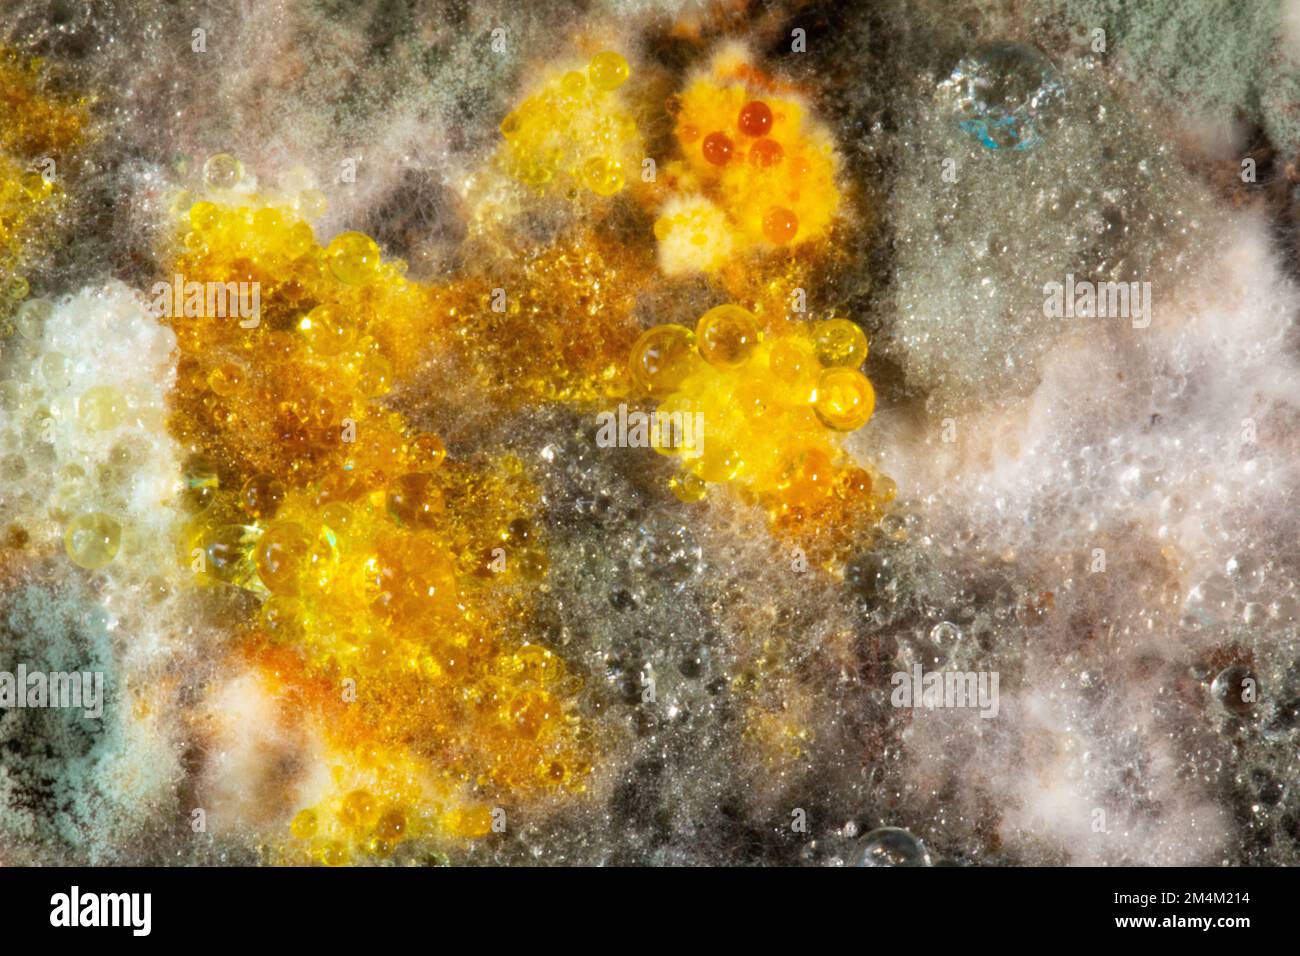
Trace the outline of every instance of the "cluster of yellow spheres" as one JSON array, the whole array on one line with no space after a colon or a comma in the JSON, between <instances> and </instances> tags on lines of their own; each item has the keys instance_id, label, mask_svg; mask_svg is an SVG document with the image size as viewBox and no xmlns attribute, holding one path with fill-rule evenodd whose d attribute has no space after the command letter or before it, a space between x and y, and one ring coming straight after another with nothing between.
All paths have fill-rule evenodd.
<instances>
[{"instance_id":1,"label":"cluster of yellow spheres","mask_svg":"<svg viewBox=\"0 0 1300 956\"><path fill-rule=\"evenodd\" d=\"M873 387L859 368L867 356L868 342L859 325L838 317L809 326L793 323L776 334L765 334L751 311L725 303L701 315L694 330L673 323L646 330L632 348L629 364L632 378L646 394L658 399L657 412L669 423L683 416L700 416L702 439L698 448L684 448L665 441L657 451L680 458L681 474L672 480L673 491L685 501L702 499L710 484L731 483L753 494L771 509L774 520L797 513L801 519L830 519L847 496L872 505L873 482L869 473L851 463L840 449L839 436L859 428L871 418L875 401Z\"/></svg>"},{"instance_id":2,"label":"cluster of yellow spheres","mask_svg":"<svg viewBox=\"0 0 1300 956\"><path fill-rule=\"evenodd\" d=\"M593 56L585 68L551 73L537 91L524 99L499 125L504 141L500 158L506 173L528 186L541 187L577 184L600 196L612 196L623 189L631 170L639 168L640 137L634 121L618 92L631 73L626 59L615 51L603 51Z\"/></svg>"},{"instance_id":3,"label":"cluster of yellow spheres","mask_svg":"<svg viewBox=\"0 0 1300 956\"><path fill-rule=\"evenodd\" d=\"M580 789L590 766L573 700L579 685L552 652L523 638L531 609L530 586L543 579L548 564L535 524L536 492L519 462L507 455L473 465L449 460L439 436L411 428L380 401L412 367L442 323L432 289L405 280L402 264L384 261L373 238L347 231L322 246L290 202L213 191L191 205L181 220L180 250L166 273L199 282L259 282L261 320L249 328L236 317L171 317L180 353L171 432L192 451L184 475L184 500L193 516L180 550L200 581L240 588L262 597L258 619L248 627L248 651L265 671L288 683L327 729L338 790L318 806L303 808L293 825L322 863L345 862L359 855L385 856L412 832L480 836L486 807L462 796L469 789L503 799L559 789ZM209 160L203 174L228 189L242 173L239 166ZM339 705L340 688L349 680L356 686L356 706ZM381 764L412 768L399 776L375 767L375 750L389 754ZM78 530L78 541L96 542L97 525Z\"/></svg>"}]
</instances>

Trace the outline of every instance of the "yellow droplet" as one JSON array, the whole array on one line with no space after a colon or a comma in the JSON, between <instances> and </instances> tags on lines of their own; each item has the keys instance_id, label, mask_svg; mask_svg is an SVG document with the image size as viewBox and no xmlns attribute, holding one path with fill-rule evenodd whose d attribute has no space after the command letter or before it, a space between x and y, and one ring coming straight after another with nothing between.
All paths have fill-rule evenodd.
<instances>
[{"instance_id":1,"label":"yellow droplet","mask_svg":"<svg viewBox=\"0 0 1300 956\"><path fill-rule=\"evenodd\" d=\"M814 408L820 420L830 428L842 431L852 431L864 425L870 418L874 410L875 399L873 387L867 378L855 368L833 367L824 371L819 380Z\"/></svg>"},{"instance_id":2,"label":"yellow droplet","mask_svg":"<svg viewBox=\"0 0 1300 956\"><path fill-rule=\"evenodd\" d=\"M192 513L197 513L207 508L215 497L220 484L216 466L204 456L193 456L186 463L182 478L183 487L181 494L183 506Z\"/></svg>"},{"instance_id":3,"label":"yellow droplet","mask_svg":"<svg viewBox=\"0 0 1300 956\"><path fill-rule=\"evenodd\" d=\"M391 389L393 375L391 365L382 355L374 354L367 357L362 364L360 378L357 384L363 394L369 397L377 397L386 393Z\"/></svg>"},{"instance_id":4,"label":"yellow droplet","mask_svg":"<svg viewBox=\"0 0 1300 956\"><path fill-rule=\"evenodd\" d=\"M380 251L373 239L361 232L351 231L336 236L330 243L326 251L326 257L331 272L340 281L349 285L361 285L375 276L381 261Z\"/></svg>"},{"instance_id":5,"label":"yellow droplet","mask_svg":"<svg viewBox=\"0 0 1300 956\"><path fill-rule=\"evenodd\" d=\"M58 389L66 388L70 384L69 363L66 356L58 352L49 352L41 359L40 366L42 374L46 382L51 388Z\"/></svg>"},{"instance_id":6,"label":"yellow droplet","mask_svg":"<svg viewBox=\"0 0 1300 956\"><path fill-rule=\"evenodd\" d=\"M315 189L305 189L298 194L296 203L299 214L306 220L315 220L324 215L328 207L328 202L324 193Z\"/></svg>"},{"instance_id":7,"label":"yellow droplet","mask_svg":"<svg viewBox=\"0 0 1300 956\"><path fill-rule=\"evenodd\" d=\"M275 593L292 595L297 593L298 581L309 546L308 538L301 525L291 522L277 522L270 527L257 543L256 556L256 565L259 576L266 587Z\"/></svg>"},{"instance_id":8,"label":"yellow droplet","mask_svg":"<svg viewBox=\"0 0 1300 956\"><path fill-rule=\"evenodd\" d=\"M673 477L669 480L670 491L680 500L686 503L693 503L702 500L707 493L707 483L695 474L687 472Z\"/></svg>"},{"instance_id":9,"label":"yellow droplet","mask_svg":"<svg viewBox=\"0 0 1300 956\"><path fill-rule=\"evenodd\" d=\"M736 450L716 440L705 441L703 453L691 463L691 467L699 478L711 483L720 483L730 481L738 475L744 464L743 458Z\"/></svg>"},{"instance_id":10,"label":"yellow droplet","mask_svg":"<svg viewBox=\"0 0 1300 956\"><path fill-rule=\"evenodd\" d=\"M79 516L70 523L65 534L65 549L72 561L83 568L92 569L103 568L113 561L120 547L121 526L114 518L99 512L91 512Z\"/></svg>"},{"instance_id":11,"label":"yellow droplet","mask_svg":"<svg viewBox=\"0 0 1300 956\"><path fill-rule=\"evenodd\" d=\"M814 340L818 359L824 366L858 368L867 357L868 351L868 339L859 325L847 319L837 318L818 323L814 331Z\"/></svg>"},{"instance_id":12,"label":"yellow droplet","mask_svg":"<svg viewBox=\"0 0 1300 956\"><path fill-rule=\"evenodd\" d=\"M756 318L747 310L736 305L726 304L711 309L700 318L695 332L700 353L711 365L721 368L736 368L748 361L758 344L759 330Z\"/></svg>"},{"instance_id":13,"label":"yellow droplet","mask_svg":"<svg viewBox=\"0 0 1300 956\"><path fill-rule=\"evenodd\" d=\"M771 345L768 361L773 380L772 396L779 402L789 405L806 405L815 399L820 370L816 356L803 339L791 337L779 340Z\"/></svg>"},{"instance_id":14,"label":"yellow droplet","mask_svg":"<svg viewBox=\"0 0 1300 956\"><path fill-rule=\"evenodd\" d=\"M573 97L582 93L586 86L586 79L582 73L575 70L566 72L561 80L561 88L566 95Z\"/></svg>"},{"instance_id":15,"label":"yellow droplet","mask_svg":"<svg viewBox=\"0 0 1300 956\"><path fill-rule=\"evenodd\" d=\"M446 450L442 441L437 435L430 433L421 433L411 437L410 448L414 462L420 469L429 471L436 470L444 462L446 455Z\"/></svg>"},{"instance_id":16,"label":"yellow droplet","mask_svg":"<svg viewBox=\"0 0 1300 956\"><path fill-rule=\"evenodd\" d=\"M239 503L250 516L259 519L268 519L274 516L283 500L285 493L284 485L271 474L255 474L246 481L241 489Z\"/></svg>"},{"instance_id":17,"label":"yellow droplet","mask_svg":"<svg viewBox=\"0 0 1300 956\"><path fill-rule=\"evenodd\" d=\"M584 182L590 190L602 196L611 196L619 192L626 183L621 163L608 157L598 156L588 160L584 166Z\"/></svg>"},{"instance_id":18,"label":"yellow droplet","mask_svg":"<svg viewBox=\"0 0 1300 956\"><path fill-rule=\"evenodd\" d=\"M665 324L646 330L635 342L630 354L629 365L632 378L647 391L654 395L666 395L677 389L698 361L695 351L695 337L686 327L673 324Z\"/></svg>"},{"instance_id":19,"label":"yellow droplet","mask_svg":"<svg viewBox=\"0 0 1300 956\"><path fill-rule=\"evenodd\" d=\"M308 839L316 834L318 826L318 820L316 812L310 809L304 809L294 816L290 826L291 832L296 839Z\"/></svg>"},{"instance_id":20,"label":"yellow droplet","mask_svg":"<svg viewBox=\"0 0 1300 956\"><path fill-rule=\"evenodd\" d=\"M209 373L207 381L209 386L214 393L220 397L228 397L236 392L243 383L243 373L239 366L232 363L224 363L215 368Z\"/></svg>"},{"instance_id":21,"label":"yellow droplet","mask_svg":"<svg viewBox=\"0 0 1300 956\"><path fill-rule=\"evenodd\" d=\"M406 829L406 818L400 809L390 809L381 816L376 827L376 832L378 836L389 841L399 841L403 836Z\"/></svg>"},{"instance_id":22,"label":"yellow droplet","mask_svg":"<svg viewBox=\"0 0 1300 956\"><path fill-rule=\"evenodd\" d=\"M320 851L319 859L327 866L345 866L349 859L349 854L346 848L340 843L336 841L326 844Z\"/></svg>"},{"instance_id":23,"label":"yellow droplet","mask_svg":"<svg viewBox=\"0 0 1300 956\"><path fill-rule=\"evenodd\" d=\"M318 306L300 320L298 328L313 351L322 356L332 356L340 354L353 340L354 330L335 307L327 304L323 304Z\"/></svg>"},{"instance_id":24,"label":"yellow droplet","mask_svg":"<svg viewBox=\"0 0 1300 956\"><path fill-rule=\"evenodd\" d=\"M322 523L337 534L347 531L352 521L352 510L347 504L340 502L332 502L321 509L320 515Z\"/></svg>"},{"instance_id":25,"label":"yellow droplet","mask_svg":"<svg viewBox=\"0 0 1300 956\"><path fill-rule=\"evenodd\" d=\"M592 58L588 67L588 75L593 86L598 90L611 91L622 85L628 77L630 70L627 60L619 53L612 51L602 51Z\"/></svg>"},{"instance_id":26,"label":"yellow droplet","mask_svg":"<svg viewBox=\"0 0 1300 956\"><path fill-rule=\"evenodd\" d=\"M346 795L341 803L338 815L339 819L345 826L355 829L370 825L376 811L376 805L374 799L370 793L364 790L355 790Z\"/></svg>"},{"instance_id":27,"label":"yellow droplet","mask_svg":"<svg viewBox=\"0 0 1300 956\"><path fill-rule=\"evenodd\" d=\"M90 431L103 431L115 428L122 424L125 419L127 410L125 398L116 387L105 385L98 385L90 388L82 395L78 404L78 417L83 426Z\"/></svg>"}]
</instances>

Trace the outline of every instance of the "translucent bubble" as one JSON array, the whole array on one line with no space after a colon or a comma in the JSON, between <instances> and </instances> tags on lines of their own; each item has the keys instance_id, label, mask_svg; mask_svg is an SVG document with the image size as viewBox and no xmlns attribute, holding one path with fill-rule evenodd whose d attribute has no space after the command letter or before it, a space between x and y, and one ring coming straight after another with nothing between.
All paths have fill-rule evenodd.
<instances>
[{"instance_id":1,"label":"translucent bubble","mask_svg":"<svg viewBox=\"0 0 1300 956\"><path fill-rule=\"evenodd\" d=\"M998 43L985 46L960 61L947 83L956 93L961 128L976 137L986 149L1026 150L1041 143L1043 131L1058 118L1064 97L1064 88L1057 69L1047 57L1030 44Z\"/></svg>"},{"instance_id":2,"label":"translucent bubble","mask_svg":"<svg viewBox=\"0 0 1300 956\"><path fill-rule=\"evenodd\" d=\"M868 867L891 866L923 867L932 865L928 852L920 840L904 829L892 827L882 827L869 832L862 839L855 854L855 865Z\"/></svg>"},{"instance_id":3,"label":"translucent bubble","mask_svg":"<svg viewBox=\"0 0 1300 956\"><path fill-rule=\"evenodd\" d=\"M1248 667L1235 665L1224 669L1215 678L1210 687L1211 696L1229 713L1236 716L1247 716L1253 712L1259 697L1260 690L1258 680Z\"/></svg>"},{"instance_id":4,"label":"translucent bubble","mask_svg":"<svg viewBox=\"0 0 1300 956\"><path fill-rule=\"evenodd\" d=\"M70 364L66 356L58 352L48 352L41 358L40 365L41 374L51 389L60 390L65 388L71 383Z\"/></svg>"},{"instance_id":5,"label":"translucent bubble","mask_svg":"<svg viewBox=\"0 0 1300 956\"><path fill-rule=\"evenodd\" d=\"M110 516L97 512L91 512L78 517L69 524L65 533L65 549L70 558L81 567L91 569L101 568L111 563L119 550L122 529L119 523Z\"/></svg>"},{"instance_id":6,"label":"translucent bubble","mask_svg":"<svg viewBox=\"0 0 1300 956\"><path fill-rule=\"evenodd\" d=\"M942 647L950 647L962 639L963 633L959 626L950 622L944 621L935 625L930 632L931 641Z\"/></svg>"},{"instance_id":7,"label":"translucent bubble","mask_svg":"<svg viewBox=\"0 0 1300 956\"><path fill-rule=\"evenodd\" d=\"M125 397L115 386L97 385L86 390L81 397L78 407L78 417L83 426L90 431L104 431L116 428L126 420L127 408Z\"/></svg>"},{"instance_id":8,"label":"translucent bubble","mask_svg":"<svg viewBox=\"0 0 1300 956\"><path fill-rule=\"evenodd\" d=\"M228 154L218 154L211 157L205 162L203 172L204 180L208 186L220 189L230 189L237 185L243 177L244 172L242 163L236 158Z\"/></svg>"}]
</instances>

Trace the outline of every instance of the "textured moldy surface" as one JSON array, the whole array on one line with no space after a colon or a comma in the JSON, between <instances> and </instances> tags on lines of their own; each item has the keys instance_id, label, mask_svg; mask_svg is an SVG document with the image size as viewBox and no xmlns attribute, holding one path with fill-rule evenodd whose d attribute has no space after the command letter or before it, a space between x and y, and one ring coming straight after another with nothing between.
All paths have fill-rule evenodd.
<instances>
[{"instance_id":1,"label":"textured moldy surface","mask_svg":"<svg viewBox=\"0 0 1300 956\"><path fill-rule=\"evenodd\" d=\"M12 863L354 865L611 864L1294 864L1300 860L1300 505L1299 5L1189 2L863 0L852 3L309 3L3 4L0 20L0 861ZM4 677L19 670L101 675L104 711L12 703ZM933 675L970 676L971 701L899 697ZM1051 290L1086 286L1101 298L1053 313Z\"/></svg>"}]
</instances>

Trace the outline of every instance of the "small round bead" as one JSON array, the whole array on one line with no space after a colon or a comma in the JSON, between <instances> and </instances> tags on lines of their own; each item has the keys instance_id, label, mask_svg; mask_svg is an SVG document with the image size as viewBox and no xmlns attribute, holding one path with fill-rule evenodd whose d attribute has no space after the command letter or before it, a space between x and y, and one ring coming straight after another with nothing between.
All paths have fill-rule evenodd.
<instances>
[{"instance_id":1,"label":"small round bead","mask_svg":"<svg viewBox=\"0 0 1300 956\"><path fill-rule=\"evenodd\" d=\"M191 225L197 232L203 232L212 229L220 219L220 209L214 204L207 201L200 201L195 203L190 207L188 215Z\"/></svg>"},{"instance_id":2,"label":"small round bead","mask_svg":"<svg viewBox=\"0 0 1300 956\"><path fill-rule=\"evenodd\" d=\"M798 218L793 211L780 207L773 207L768 211L763 220L763 232L765 237L773 243L779 245L788 243L794 238L798 230Z\"/></svg>"},{"instance_id":3,"label":"small round bead","mask_svg":"<svg viewBox=\"0 0 1300 956\"><path fill-rule=\"evenodd\" d=\"M446 457L445 445L437 435L430 433L419 433L411 438L409 446L414 463L422 470L433 471L441 466Z\"/></svg>"},{"instance_id":4,"label":"small round bead","mask_svg":"<svg viewBox=\"0 0 1300 956\"><path fill-rule=\"evenodd\" d=\"M868 340L860 326L850 320L841 318L827 320L817 324L814 331L814 341L818 359L825 366L840 366L858 368L868 356Z\"/></svg>"},{"instance_id":5,"label":"small round bead","mask_svg":"<svg viewBox=\"0 0 1300 956\"><path fill-rule=\"evenodd\" d=\"M375 354L367 357L362 366L358 386L362 393L368 397L377 397L386 393L392 388L393 376L391 364L381 355Z\"/></svg>"},{"instance_id":6,"label":"small round bead","mask_svg":"<svg viewBox=\"0 0 1300 956\"><path fill-rule=\"evenodd\" d=\"M639 337L632 348L629 363L631 375L635 382L653 395L667 395L676 389L693 369L697 360L695 352L695 338L688 328L674 324L666 324L649 329Z\"/></svg>"},{"instance_id":7,"label":"small round bead","mask_svg":"<svg viewBox=\"0 0 1300 956\"><path fill-rule=\"evenodd\" d=\"M742 107L738 120L738 126L741 132L749 136L760 137L768 134L773 122L773 115L769 106L761 101L750 101Z\"/></svg>"},{"instance_id":8,"label":"small round bead","mask_svg":"<svg viewBox=\"0 0 1300 956\"><path fill-rule=\"evenodd\" d=\"M78 403L78 417L83 426L90 431L106 431L117 427L125 421L127 410L126 400L120 391L114 386L98 385L85 390Z\"/></svg>"},{"instance_id":9,"label":"small round bead","mask_svg":"<svg viewBox=\"0 0 1300 956\"><path fill-rule=\"evenodd\" d=\"M754 315L742 307L726 304L711 309L702 316L697 324L696 335L700 353L709 364L721 368L736 368L748 361L758 344L760 336L758 324Z\"/></svg>"},{"instance_id":10,"label":"small round bead","mask_svg":"<svg viewBox=\"0 0 1300 956\"><path fill-rule=\"evenodd\" d=\"M296 839L308 839L317 833L318 821L315 810L305 809L295 815L290 825L291 832Z\"/></svg>"},{"instance_id":11,"label":"small round bead","mask_svg":"<svg viewBox=\"0 0 1300 956\"><path fill-rule=\"evenodd\" d=\"M801 339L788 338L775 342L772 346L768 358L769 368L775 381L773 390L775 398L781 402L794 405L806 405L815 398L820 369L817 359L811 348Z\"/></svg>"},{"instance_id":12,"label":"small round bead","mask_svg":"<svg viewBox=\"0 0 1300 956\"><path fill-rule=\"evenodd\" d=\"M381 260L380 251L373 239L361 232L351 231L336 236L330 243L326 251L326 257L331 272L339 281L349 285L360 285L373 278L377 271Z\"/></svg>"},{"instance_id":13,"label":"small round bead","mask_svg":"<svg viewBox=\"0 0 1300 956\"><path fill-rule=\"evenodd\" d=\"M243 383L243 373L239 366L232 363L223 363L212 370L209 374L207 380L209 387L213 393L220 397L228 397L237 392Z\"/></svg>"},{"instance_id":14,"label":"small round bead","mask_svg":"<svg viewBox=\"0 0 1300 956\"><path fill-rule=\"evenodd\" d=\"M707 483L701 478L693 473L688 472L672 477L669 481L669 486L674 496L685 503L692 503L700 501L706 496L708 489Z\"/></svg>"},{"instance_id":15,"label":"small round bead","mask_svg":"<svg viewBox=\"0 0 1300 956\"><path fill-rule=\"evenodd\" d=\"M602 51L594 56L588 65L588 75L593 86L598 90L611 91L622 85L629 76L630 70L627 60L615 51Z\"/></svg>"},{"instance_id":16,"label":"small round bead","mask_svg":"<svg viewBox=\"0 0 1300 956\"><path fill-rule=\"evenodd\" d=\"M733 149L733 144L730 138L720 132L712 132L705 137L702 144L702 153L707 162L717 166L723 166L730 160Z\"/></svg>"},{"instance_id":17,"label":"small round bead","mask_svg":"<svg viewBox=\"0 0 1300 956\"><path fill-rule=\"evenodd\" d=\"M784 151L779 143L771 139L762 139L750 146L749 161L751 165L760 168L769 168L781 162L784 156Z\"/></svg>"},{"instance_id":18,"label":"small round bead","mask_svg":"<svg viewBox=\"0 0 1300 956\"><path fill-rule=\"evenodd\" d=\"M243 164L234 156L227 154L215 154L205 162L203 170L204 182L210 187L216 189L230 189L236 186L243 178L244 173Z\"/></svg>"},{"instance_id":19,"label":"small round bead","mask_svg":"<svg viewBox=\"0 0 1300 956\"><path fill-rule=\"evenodd\" d=\"M874 390L867 378L855 368L833 367L824 371L819 379L816 400L814 407L819 419L830 428L840 431L852 431L864 425L870 418L874 410L875 399Z\"/></svg>"},{"instance_id":20,"label":"small round bead","mask_svg":"<svg viewBox=\"0 0 1300 956\"><path fill-rule=\"evenodd\" d=\"M89 569L103 568L112 562L119 550L121 538L121 526L114 518L99 512L91 512L76 517L68 526L65 533L65 549L72 561L81 567Z\"/></svg>"},{"instance_id":21,"label":"small round bead","mask_svg":"<svg viewBox=\"0 0 1300 956\"><path fill-rule=\"evenodd\" d=\"M402 526L428 529L435 526L445 507L441 491L432 482L432 475L422 472L413 472L399 476L387 492L386 499L388 513Z\"/></svg>"},{"instance_id":22,"label":"small round bead","mask_svg":"<svg viewBox=\"0 0 1300 956\"><path fill-rule=\"evenodd\" d=\"M309 549L309 540L302 526L292 522L279 522L270 526L257 543L255 561L259 577L268 589L279 594L293 594L297 592L299 575Z\"/></svg>"},{"instance_id":23,"label":"small round bead","mask_svg":"<svg viewBox=\"0 0 1300 956\"><path fill-rule=\"evenodd\" d=\"M598 156L588 160L583 169L583 180L590 190L601 196L613 196L623 188L625 181L622 164L610 157Z\"/></svg>"},{"instance_id":24,"label":"small round bead","mask_svg":"<svg viewBox=\"0 0 1300 956\"><path fill-rule=\"evenodd\" d=\"M271 474L257 474L249 478L241 488L239 505L252 517L265 520L274 517L284 499L285 491L283 484Z\"/></svg>"},{"instance_id":25,"label":"small round bead","mask_svg":"<svg viewBox=\"0 0 1300 956\"><path fill-rule=\"evenodd\" d=\"M351 324L345 321L337 308L326 303L316 307L299 321L298 328L313 351L322 356L334 356L340 354L353 340L354 330Z\"/></svg>"}]
</instances>

